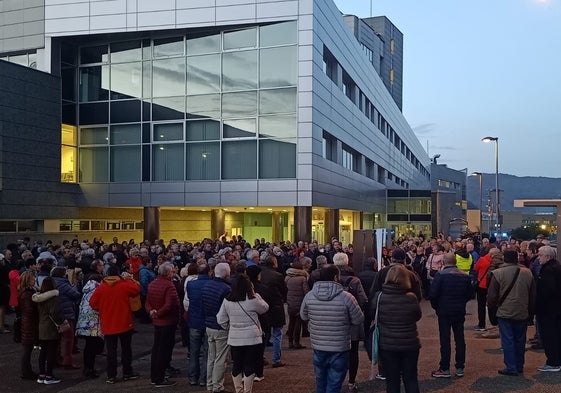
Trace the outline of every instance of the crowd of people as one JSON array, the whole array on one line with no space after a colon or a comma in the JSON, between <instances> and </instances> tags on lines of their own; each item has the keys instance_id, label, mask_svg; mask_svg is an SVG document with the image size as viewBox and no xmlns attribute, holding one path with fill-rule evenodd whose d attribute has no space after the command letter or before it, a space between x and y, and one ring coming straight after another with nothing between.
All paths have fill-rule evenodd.
<instances>
[{"instance_id":1,"label":"crowd of people","mask_svg":"<svg viewBox=\"0 0 561 393\"><path fill-rule=\"evenodd\" d=\"M211 392L223 392L227 357L231 358L231 376L236 393L249 393L264 378L265 348L271 346L271 368L283 367L282 354L283 334L287 335L288 349L304 349L300 337L310 337L317 393L339 392L347 377L349 393L358 392L357 376L361 341L372 360L372 329L376 321L379 330L377 371L370 377L386 381L386 392L400 392L402 382L407 393L419 392L417 366L421 345L416 323L422 318L420 302L427 298L437 313L441 359L432 376L436 378L451 378L451 332L455 342L455 375L464 376L466 349L464 327L467 302L476 297L478 314L477 331L485 332L497 324L504 356L504 368L497 372L511 377L523 373L527 326L535 322L537 329L532 344L545 350L546 364L537 370L544 372L561 371L561 311L556 305L561 296L561 265L556 259L556 252L542 236L528 242L466 235L456 239L438 237L427 239L421 236L397 239L392 247L383 248L380 271L375 257L369 257L360 272L353 271L353 248L334 239L326 244L299 241L274 244L258 238L251 244L239 236L205 239L198 243L159 240L137 244L133 241L104 243L101 239L30 244L29 239L7 246L0 255L0 333L14 332L14 338L22 344L21 377L44 385L61 382L53 373L53 368L81 369L86 378L97 378L96 356L106 351L106 384L118 382L118 342L123 381L139 378L132 366L132 342L135 323L152 323L154 331L149 382L156 387L172 386L179 371L171 363L177 328L181 333L182 345L189 347L188 384L204 387ZM76 337L84 340L83 366L73 364L73 354L79 352ZM4 314L12 310L17 314L13 328L5 325ZM40 346L38 373L31 363L31 352Z\"/></svg>"}]
</instances>

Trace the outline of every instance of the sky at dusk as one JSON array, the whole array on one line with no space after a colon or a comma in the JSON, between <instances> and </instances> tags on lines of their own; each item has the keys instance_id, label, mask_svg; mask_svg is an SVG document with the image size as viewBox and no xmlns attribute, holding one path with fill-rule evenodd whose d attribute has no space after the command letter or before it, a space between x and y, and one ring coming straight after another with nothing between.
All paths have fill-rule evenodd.
<instances>
[{"instance_id":1,"label":"sky at dusk","mask_svg":"<svg viewBox=\"0 0 561 393\"><path fill-rule=\"evenodd\" d=\"M372 16L387 16L404 35L404 62L403 113L430 157L440 153L439 164L445 164L454 169L468 168L469 172L495 173L495 144L480 142L484 136L499 137L499 172L519 176L561 177L561 0L480 0L462 1L440 0L372 0ZM370 16L371 0L334 0L343 13L366 17Z\"/></svg>"}]
</instances>

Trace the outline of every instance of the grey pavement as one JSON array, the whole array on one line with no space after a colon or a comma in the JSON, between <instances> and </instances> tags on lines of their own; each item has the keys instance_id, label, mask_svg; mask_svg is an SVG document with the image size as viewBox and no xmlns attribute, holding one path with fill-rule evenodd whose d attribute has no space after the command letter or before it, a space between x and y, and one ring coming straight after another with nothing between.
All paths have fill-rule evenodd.
<instances>
[{"instance_id":1,"label":"grey pavement","mask_svg":"<svg viewBox=\"0 0 561 393\"><path fill-rule=\"evenodd\" d=\"M467 358L464 378L435 379L430 376L431 371L438 368L439 355L438 332L436 317L428 302L422 300L423 317L419 324L419 331L422 343L419 361L419 376L421 392L481 392L488 393L519 392L537 393L541 392L554 393L561 392L561 373L539 373L536 368L546 363L543 351L527 350L526 355L526 362L523 376L511 377L498 375L497 370L504 368L499 339L481 338L481 334L474 332L471 328L477 324L475 300L469 303L465 326L465 334L467 345ZM133 337L134 369L142 375L138 380L106 385L104 371L99 379L89 380L83 378L80 370L67 371L56 369L55 374L63 380L60 384L47 386L30 381L20 381L19 363L21 347L13 342L10 334L0 335L1 392L92 392L96 391L117 392L143 392L158 391L181 392L207 392L205 387L189 386L187 376L187 351L178 341L174 350L172 365L181 369L181 374L176 378L177 384L173 387L157 389L149 384L150 352L152 341L152 326L144 324L136 324L137 333ZM302 343L308 348L299 350L283 350L282 359L287 365L281 368L265 367L265 380L254 384L254 392L279 393L314 393L315 383L309 339L303 339ZM359 392L385 392L385 385L383 381L369 381L370 367L365 351L361 351L358 378ZM105 367L105 357L97 357L96 365L98 370L103 371ZM228 367L226 378L226 390L231 393L233 389ZM75 364L82 364L81 353L75 356ZM37 350L34 352L32 365L36 367ZM529 326L528 337L532 337L535 329ZM266 356L270 362L271 348L267 348ZM13 320L13 314L6 318L9 323ZM288 346L285 338L283 348ZM347 392L345 383L343 391Z\"/></svg>"}]
</instances>

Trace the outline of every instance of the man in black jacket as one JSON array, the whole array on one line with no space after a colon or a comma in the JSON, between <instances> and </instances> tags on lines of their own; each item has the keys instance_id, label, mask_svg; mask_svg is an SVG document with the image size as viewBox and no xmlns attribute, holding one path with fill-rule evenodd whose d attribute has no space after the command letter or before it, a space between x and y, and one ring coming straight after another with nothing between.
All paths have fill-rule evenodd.
<instances>
[{"instance_id":1,"label":"man in black jacket","mask_svg":"<svg viewBox=\"0 0 561 393\"><path fill-rule=\"evenodd\" d=\"M446 253L443 260L444 268L436 274L430 288L429 296L432 308L436 310L438 319L441 357L439 369L432 372L432 376L436 378L450 378L451 342L451 329L453 332L456 346L455 359L456 375L461 378L464 372L466 347L464 335L464 326L466 310L466 305L472 296L473 289L469 275L457 268L455 253Z\"/></svg>"}]
</instances>

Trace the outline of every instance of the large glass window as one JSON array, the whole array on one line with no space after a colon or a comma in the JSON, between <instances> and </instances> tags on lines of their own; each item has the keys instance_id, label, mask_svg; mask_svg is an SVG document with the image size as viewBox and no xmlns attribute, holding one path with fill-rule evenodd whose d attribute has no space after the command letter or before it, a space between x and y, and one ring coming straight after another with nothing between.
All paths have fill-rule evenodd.
<instances>
[{"instance_id":1,"label":"large glass window","mask_svg":"<svg viewBox=\"0 0 561 393\"><path fill-rule=\"evenodd\" d=\"M220 178L220 145L217 141L216 143L192 143L186 145L186 162L187 180L216 180Z\"/></svg>"},{"instance_id":2,"label":"large glass window","mask_svg":"<svg viewBox=\"0 0 561 393\"><path fill-rule=\"evenodd\" d=\"M263 116L259 118L259 137L264 138L268 137L283 138L291 137L293 138L297 136L297 128L296 115L284 115L280 116Z\"/></svg>"},{"instance_id":3,"label":"large glass window","mask_svg":"<svg viewBox=\"0 0 561 393\"><path fill-rule=\"evenodd\" d=\"M66 124L62 124L61 131L61 182L76 182L77 180L76 176L77 158L77 128L74 126Z\"/></svg>"},{"instance_id":4,"label":"large glass window","mask_svg":"<svg viewBox=\"0 0 561 393\"><path fill-rule=\"evenodd\" d=\"M107 45L102 45L98 46L86 47L80 49L80 64L104 63L108 61L108 49Z\"/></svg>"},{"instance_id":5,"label":"large glass window","mask_svg":"<svg viewBox=\"0 0 561 393\"><path fill-rule=\"evenodd\" d=\"M222 87L223 91L242 90L253 89L257 88L257 70L258 58L256 49L251 51L229 52L223 54L223 72Z\"/></svg>"},{"instance_id":6,"label":"large glass window","mask_svg":"<svg viewBox=\"0 0 561 393\"><path fill-rule=\"evenodd\" d=\"M112 145L133 144L140 144L142 141L141 137L142 137L140 124L131 124L127 125L115 125L111 126L110 133L110 141Z\"/></svg>"},{"instance_id":7,"label":"large glass window","mask_svg":"<svg viewBox=\"0 0 561 393\"><path fill-rule=\"evenodd\" d=\"M152 87L153 97L159 97L176 96L185 94L185 58L181 57L182 58L174 58L158 60L153 61Z\"/></svg>"},{"instance_id":8,"label":"large glass window","mask_svg":"<svg viewBox=\"0 0 561 393\"><path fill-rule=\"evenodd\" d=\"M278 140L266 139L259 142L259 178L294 178L296 175L296 139L284 140Z\"/></svg>"},{"instance_id":9,"label":"large glass window","mask_svg":"<svg viewBox=\"0 0 561 393\"><path fill-rule=\"evenodd\" d=\"M222 147L222 179L257 179L257 145L255 140L249 140L247 141L241 141L223 142Z\"/></svg>"},{"instance_id":10,"label":"large glass window","mask_svg":"<svg viewBox=\"0 0 561 393\"><path fill-rule=\"evenodd\" d=\"M248 48L256 47L257 43L257 28L249 28L247 29L224 32L224 36L223 49L226 50Z\"/></svg>"},{"instance_id":11,"label":"large glass window","mask_svg":"<svg viewBox=\"0 0 561 393\"><path fill-rule=\"evenodd\" d=\"M187 94L191 95L211 93L219 92L220 88L220 54L214 54L212 55L208 55L187 57Z\"/></svg>"},{"instance_id":12,"label":"large glass window","mask_svg":"<svg viewBox=\"0 0 561 393\"><path fill-rule=\"evenodd\" d=\"M111 154L110 159L111 163L110 174L110 181L115 182L120 182L141 181L141 145L136 146L121 146L111 147Z\"/></svg>"},{"instance_id":13,"label":"large glass window","mask_svg":"<svg viewBox=\"0 0 561 393\"><path fill-rule=\"evenodd\" d=\"M80 148L79 153L80 160L79 167L80 174L79 179L80 182L108 182L108 147L90 147L88 148Z\"/></svg>"},{"instance_id":14,"label":"large glass window","mask_svg":"<svg viewBox=\"0 0 561 393\"><path fill-rule=\"evenodd\" d=\"M80 102L101 101L108 99L109 81L109 66L94 66L92 67L86 67L80 68Z\"/></svg>"},{"instance_id":15,"label":"large glass window","mask_svg":"<svg viewBox=\"0 0 561 393\"><path fill-rule=\"evenodd\" d=\"M80 128L80 145L108 145L108 127L93 127L91 128Z\"/></svg>"},{"instance_id":16,"label":"large glass window","mask_svg":"<svg viewBox=\"0 0 561 393\"><path fill-rule=\"evenodd\" d=\"M111 99L114 100L142 97L142 63L138 62L133 63L111 64Z\"/></svg>"},{"instance_id":17,"label":"large glass window","mask_svg":"<svg viewBox=\"0 0 561 393\"><path fill-rule=\"evenodd\" d=\"M184 54L184 41L183 37L172 37L174 38L154 39L153 54L155 58L161 57L179 56Z\"/></svg>"},{"instance_id":18,"label":"large glass window","mask_svg":"<svg viewBox=\"0 0 561 393\"><path fill-rule=\"evenodd\" d=\"M220 122L216 120L200 120L196 121L188 121L186 131L186 141L191 141L220 140Z\"/></svg>"},{"instance_id":19,"label":"large glass window","mask_svg":"<svg viewBox=\"0 0 561 393\"><path fill-rule=\"evenodd\" d=\"M187 96L187 117L192 119L205 118L219 118L221 113L220 102L220 94L211 94L207 95Z\"/></svg>"},{"instance_id":20,"label":"large glass window","mask_svg":"<svg viewBox=\"0 0 561 393\"><path fill-rule=\"evenodd\" d=\"M221 36L218 32L210 35L203 35L199 36L195 35L187 37L187 55L195 55L220 52L221 46Z\"/></svg>"},{"instance_id":21,"label":"large glass window","mask_svg":"<svg viewBox=\"0 0 561 393\"><path fill-rule=\"evenodd\" d=\"M185 115L185 99L183 95L179 97L157 98L153 99L152 112L152 119L157 121L162 120L169 120L184 119Z\"/></svg>"},{"instance_id":22,"label":"large glass window","mask_svg":"<svg viewBox=\"0 0 561 393\"><path fill-rule=\"evenodd\" d=\"M283 89L262 90L260 91L259 112L261 114L290 113L296 112L296 99L297 95L296 88L287 88Z\"/></svg>"},{"instance_id":23,"label":"large glass window","mask_svg":"<svg viewBox=\"0 0 561 393\"><path fill-rule=\"evenodd\" d=\"M184 180L184 144L171 144L157 144L153 145L152 156L152 181L179 181Z\"/></svg>"},{"instance_id":24,"label":"large glass window","mask_svg":"<svg viewBox=\"0 0 561 393\"><path fill-rule=\"evenodd\" d=\"M253 117L252 119L243 119L229 120L225 120L223 126L223 138L240 138L255 137L256 133L256 121Z\"/></svg>"},{"instance_id":25,"label":"large glass window","mask_svg":"<svg viewBox=\"0 0 561 393\"><path fill-rule=\"evenodd\" d=\"M297 81L297 46L289 46L287 47L280 47L260 50L260 88L274 87L291 86L296 85Z\"/></svg>"},{"instance_id":26,"label":"large glass window","mask_svg":"<svg viewBox=\"0 0 561 393\"><path fill-rule=\"evenodd\" d=\"M153 142L174 141L184 141L183 132L183 123L166 123L164 124L155 124L153 132Z\"/></svg>"},{"instance_id":27,"label":"large glass window","mask_svg":"<svg viewBox=\"0 0 561 393\"><path fill-rule=\"evenodd\" d=\"M257 112L257 91L252 91L250 92L230 93L222 95L222 114L223 118L250 116L255 116Z\"/></svg>"},{"instance_id":28,"label":"large glass window","mask_svg":"<svg viewBox=\"0 0 561 393\"><path fill-rule=\"evenodd\" d=\"M111 54L110 58L112 63L138 61L140 61L142 57L141 42L138 40L132 41L112 43L110 46Z\"/></svg>"},{"instance_id":29,"label":"large glass window","mask_svg":"<svg viewBox=\"0 0 561 393\"><path fill-rule=\"evenodd\" d=\"M297 25L296 21L291 21L289 22L277 23L261 26L259 35L260 37L260 47L283 45L288 44L297 44Z\"/></svg>"}]
</instances>

